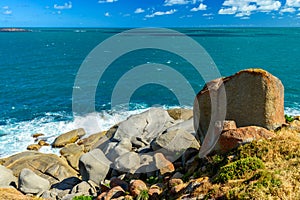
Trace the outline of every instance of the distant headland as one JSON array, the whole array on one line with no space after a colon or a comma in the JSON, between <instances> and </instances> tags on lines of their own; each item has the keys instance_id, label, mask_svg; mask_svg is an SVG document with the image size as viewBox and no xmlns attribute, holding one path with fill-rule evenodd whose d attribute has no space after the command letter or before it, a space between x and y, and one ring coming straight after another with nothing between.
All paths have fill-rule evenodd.
<instances>
[{"instance_id":1,"label":"distant headland","mask_svg":"<svg viewBox=\"0 0 300 200\"><path fill-rule=\"evenodd\" d=\"M18 28L0 28L0 32L30 32L30 30Z\"/></svg>"}]
</instances>

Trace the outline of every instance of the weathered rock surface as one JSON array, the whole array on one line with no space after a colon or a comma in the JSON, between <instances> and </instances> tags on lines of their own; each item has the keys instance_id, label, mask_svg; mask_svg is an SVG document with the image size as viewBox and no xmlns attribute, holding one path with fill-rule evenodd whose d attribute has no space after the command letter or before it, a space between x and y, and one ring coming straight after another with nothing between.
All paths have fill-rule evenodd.
<instances>
[{"instance_id":1,"label":"weathered rock surface","mask_svg":"<svg viewBox=\"0 0 300 200\"><path fill-rule=\"evenodd\" d=\"M37 151L42 147L38 144L32 144L27 146L27 150L32 150Z\"/></svg>"},{"instance_id":2,"label":"weathered rock surface","mask_svg":"<svg viewBox=\"0 0 300 200\"><path fill-rule=\"evenodd\" d=\"M168 113L173 119L178 120L185 120L183 121L191 119L193 116L193 110L189 109L176 108L174 109L167 110Z\"/></svg>"},{"instance_id":3,"label":"weathered rock surface","mask_svg":"<svg viewBox=\"0 0 300 200\"><path fill-rule=\"evenodd\" d=\"M89 196L91 195L95 196L97 195L97 191L95 187L92 186L92 185L85 181L82 181L82 182L78 184L72 189L71 193L80 193L84 195Z\"/></svg>"},{"instance_id":4,"label":"weathered rock surface","mask_svg":"<svg viewBox=\"0 0 300 200\"><path fill-rule=\"evenodd\" d=\"M134 152L129 152L127 153L126 153L117 158L114 163L114 168L118 170L119 171L126 172L131 171L129 172L133 172L140 167L140 158L138 154Z\"/></svg>"},{"instance_id":5,"label":"weathered rock surface","mask_svg":"<svg viewBox=\"0 0 300 200\"><path fill-rule=\"evenodd\" d=\"M113 136L113 140L114 139L121 142L123 138L128 138L132 141L139 139L146 142L150 143L150 142L167 128L173 124L174 120L169 115L167 111L161 108L152 108L147 111L140 114L130 116L127 120L124 121L119 124L117 129Z\"/></svg>"},{"instance_id":6,"label":"weathered rock surface","mask_svg":"<svg viewBox=\"0 0 300 200\"><path fill-rule=\"evenodd\" d=\"M141 192L141 191L145 190L149 190L148 189L147 185L142 181L140 180L132 180L130 183L129 187L130 193L133 197L137 197Z\"/></svg>"},{"instance_id":7,"label":"weathered rock surface","mask_svg":"<svg viewBox=\"0 0 300 200\"><path fill-rule=\"evenodd\" d=\"M35 173L40 176L49 180L51 184L53 184L63 180L69 177L77 176L77 172L71 167L70 167L66 161L53 154L45 154L33 151L24 152L8 157L9 158L0 159L0 163L4 166L12 170L15 176L18 177L22 169L26 168L31 169Z\"/></svg>"},{"instance_id":8,"label":"weathered rock surface","mask_svg":"<svg viewBox=\"0 0 300 200\"><path fill-rule=\"evenodd\" d=\"M154 156L155 164L157 169L159 169L160 174L163 175L167 173L170 173L175 171L174 165L170 161L166 159L164 155L161 153L156 153Z\"/></svg>"},{"instance_id":9,"label":"weathered rock surface","mask_svg":"<svg viewBox=\"0 0 300 200\"><path fill-rule=\"evenodd\" d=\"M95 149L81 156L79 162L79 170L83 181L87 181L90 180L99 185L100 185L100 182L104 180L110 168L110 166L111 162L107 159L103 152L99 149Z\"/></svg>"},{"instance_id":10,"label":"weathered rock surface","mask_svg":"<svg viewBox=\"0 0 300 200\"><path fill-rule=\"evenodd\" d=\"M33 200L34 198L27 196L23 194L19 191L16 189L12 187L8 188L1 188L0 186L0 199L3 200Z\"/></svg>"},{"instance_id":11,"label":"weathered rock surface","mask_svg":"<svg viewBox=\"0 0 300 200\"><path fill-rule=\"evenodd\" d=\"M86 138L84 138L78 141L77 144L80 145L84 145L84 151L87 152L93 149L94 145L103 137L105 136L106 132L107 131L103 131L103 132L93 134Z\"/></svg>"},{"instance_id":12,"label":"weathered rock surface","mask_svg":"<svg viewBox=\"0 0 300 200\"><path fill-rule=\"evenodd\" d=\"M79 159L84 153L84 147L74 143L72 144L68 144L63 148L60 150L60 154L64 157L65 157L69 164L69 165L73 167L74 169L79 170Z\"/></svg>"},{"instance_id":13,"label":"weathered rock surface","mask_svg":"<svg viewBox=\"0 0 300 200\"><path fill-rule=\"evenodd\" d=\"M285 123L284 112L284 88L280 80L264 70L258 69L250 69L246 70L243 70L232 76L222 79L225 87L227 102L225 105L227 109L226 119L235 121L238 127L249 126L259 126L273 130ZM209 126L212 115L216 116L225 111L220 109L224 103L223 99L219 100L219 102L214 102L218 108L212 113L211 111L211 105L210 93L217 97L220 93L219 87L220 81L215 80L205 86L198 94L195 100L193 114L194 112L194 125L201 143L203 142ZM215 88L209 93L209 88ZM211 123L214 125L215 121Z\"/></svg>"},{"instance_id":14,"label":"weathered rock surface","mask_svg":"<svg viewBox=\"0 0 300 200\"><path fill-rule=\"evenodd\" d=\"M39 195L48 190L49 188L50 190L50 183L48 180L41 177L35 174L32 170L25 168L20 172L18 183L19 190L25 193L26 194L32 194Z\"/></svg>"},{"instance_id":15,"label":"weathered rock surface","mask_svg":"<svg viewBox=\"0 0 300 200\"><path fill-rule=\"evenodd\" d=\"M151 147L154 151L161 150L163 154L173 156L173 157L177 155L177 159L181 154L182 156L183 152L189 148L199 149L201 147L200 146L196 139L192 134L180 129L177 129L165 132L159 136L151 143Z\"/></svg>"},{"instance_id":16,"label":"weathered rock surface","mask_svg":"<svg viewBox=\"0 0 300 200\"><path fill-rule=\"evenodd\" d=\"M14 176L12 171L1 165L0 166L0 187L16 186L17 184L17 178Z\"/></svg>"},{"instance_id":17,"label":"weathered rock surface","mask_svg":"<svg viewBox=\"0 0 300 200\"><path fill-rule=\"evenodd\" d=\"M54 147L64 147L66 145L71 143L75 143L78 139L85 135L85 133L84 129L80 128L80 129L73 130L69 132L63 134L57 137L54 141L52 145Z\"/></svg>"},{"instance_id":18,"label":"weathered rock surface","mask_svg":"<svg viewBox=\"0 0 300 200\"><path fill-rule=\"evenodd\" d=\"M219 151L223 153L227 152L243 144L253 142L251 141L262 139L269 139L275 136L276 135L272 132L264 128L255 126L251 126L247 127L243 127L226 131L221 134L219 139L216 145L214 150Z\"/></svg>"}]
</instances>

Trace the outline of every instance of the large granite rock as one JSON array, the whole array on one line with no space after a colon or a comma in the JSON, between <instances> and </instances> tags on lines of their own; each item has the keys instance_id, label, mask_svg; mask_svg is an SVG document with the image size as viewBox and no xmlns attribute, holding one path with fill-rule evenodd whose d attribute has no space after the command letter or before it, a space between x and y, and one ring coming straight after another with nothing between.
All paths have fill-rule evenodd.
<instances>
[{"instance_id":1,"label":"large granite rock","mask_svg":"<svg viewBox=\"0 0 300 200\"><path fill-rule=\"evenodd\" d=\"M18 177L22 169L27 168L33 171L38 175L50 181L51 184L54 184L65 179L66 178L74 176L77 176L77 172L71 167L70 167L66 161L53 154L45 154L33 151L24 152L8 157L9 158L0 159L0 163L7 168L12 170L15 176Z\"/></svg>"},{"instance_id":2,"label":"large granite rock","mask_svg":"<svg viewBox=\"0 0 300 200\"><path fill-rule=\"evenodd\" d=\"M90 180L99 185L105 178L109 171L111 162L107 159L104 153L99 149L95 149L81 156L80 160L79 161L79 170L83 181L87 181Z\"/></svg>"},{"instance_id":3,"label":"large granite rock","mask_svg":"<svg viewBox=\"0 0 300 200\"><path fill-rule=\"evenodd\" d=\"M12 171L1 165L0 166L0 187L16 186L18 184L16 184L17 182L17 178L14 176Z\"/></svg>"},{"instance_id":4,"label":"large granite rock","mask_svg":"<svg viewBox=\"0 0 300 200\"><path fill-rule=\"evenodd\" d=\"M101 132L97 133L96 133L89 136L78 141L77 144L79 145L83 145L84 147L84 151L87 152L93 149L95 147L93 147L100 139L106 135L106 131Z\"/></svg>"},{"instance_id":5,"label":"large granite rock","mask_svg":"<svg viewBox=\"0 0 300 200\"><path fill-rule=\"evenodd\" d=\"M145 143L149 143L167 128L173 124L174 120L169 115L167 111L161 108L152 108L140 114L130 116L128 119L120 123L116 131L113 135L113 139L120 141L124 138L129 138L133 142L137 140L141 140Z\"/></svg>"},{"instance_id":6,"label":"large granite rock","mask_svg":"<svg viewBox=\"0 0 300 200\"><path fill-rule=\"evenodd\" d=\"M126 153L117 158L114 163L114 167L119 171L126 172L133 172L139 168L140 166L140 158L138 154L134 152L129 152L127 153Z\"/></svg>"},{"instance_id":7,"label":"large granite rock","mask_svg":"<svg viewBox=\"0 0 300 200\"><path fill-rule=\"evenodd\" d=\"M249 69L247 70L243 70L232 76L223 79L226 92L226 104L225 105L227 109L226 115L226 119L230 120L234 120L238 127L249 126L260 126L269 129L275 129L285 123L284 112L284 88L280 80L266 71L259 69ZM210 123L212 126L216 123L211 121L211 116L217 116L225 110L222 110L225 100L221 98L216 98L219 102L213 102L216 107L214 113L211 112L212 106L210 94L219 97L221 91L220 87L221 83L220 80L215 80L206 85L198 94L195 100L193 114L194 112L194 126L200 141L203 143L206 134L214 134L212 133L207 133ZM210 93L209 89L213 88ZM217 136L213 138L217 140ZM221 120L226 120L224 119L218 119Z\"/></svg>"},{"instance_id":8,"label":"large granite rock","mask_svg":"<svg viewBox=\"0 0 300 200\"><path fill-rule=\"evenodd\" d=\"M35 174L32 170L25 168L20 172L18 184L19 186L19 190L26 194L32 194L39 195L41 194L49 189L50 189L50 183L48 180L41 177Z\"/></svg>"},{"instance_id":9,"label":"large granite rock","mask_svg":"<svg viewBox=\"0 0 300 200\"><path fill-rule=\"evenodd\" d=\"M66 145L71 143L75 143L78 139L85 135L85 133L84 129L80 128L80 129L73 130L69 132L63 134L57 137L54 141L52 145L54 147L64 147Z\"/></svg>"}]
</instances>

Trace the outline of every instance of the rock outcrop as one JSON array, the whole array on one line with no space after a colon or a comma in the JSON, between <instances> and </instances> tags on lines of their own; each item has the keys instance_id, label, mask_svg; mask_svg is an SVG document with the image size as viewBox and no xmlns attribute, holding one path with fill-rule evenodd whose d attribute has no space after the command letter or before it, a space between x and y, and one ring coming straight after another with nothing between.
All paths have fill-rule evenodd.
<instances>
[{"instance_id":1,"label":"rock outcrop","mask_svg":"<svg viewBox=\"0 0 300 200\"><path fill-rule=\"evenodd\" d=\"M11 169L16 177L18 177L22 169L27 168L31 170L38 175L50 181L51 184L53 184L63 180L69 177L77 176L78 173L71 167L70 167L66 161L53 154L45 154L33 151L26 151L28 152L23 152L0 160L3 165L9 169Z\"/></svg>"},{"instance_id":2,"label":"rock outcrop","mask_svg":"<svg viewBox=\"0 0 300 200\"><path fill-rule=\"evenodd\" d=\"M194 125L199 139L202 144L207 133L210 123L214 125L215 121L211 123L211 117L223 112L225 110L219 110L225 103L226 111L226 116L224 120L234 120L238 127L249 126L258 126L273 130L285 123L284 112L284 87L279 79L267 72L261 69L249 69L247 70L243 70L232 76L223 79L226 92L226 99L218 98L220 102L212 102L218 106L213 113L211 112L212 106L210 95L219 95L220 81L215 80L205 86L202 91L199 92L194 103ZM215 88L210 92L208 88Z\"/></svg>"}]
</instances>

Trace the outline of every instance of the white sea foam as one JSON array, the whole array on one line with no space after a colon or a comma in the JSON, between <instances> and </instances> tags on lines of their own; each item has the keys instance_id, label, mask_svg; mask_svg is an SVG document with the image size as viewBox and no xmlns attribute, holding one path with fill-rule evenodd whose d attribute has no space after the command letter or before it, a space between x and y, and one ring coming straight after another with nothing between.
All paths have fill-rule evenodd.
<instances>
[{"instance_id":1,"label":"white sea foam","mask_svg":"<svg viewBox=\"0 0 300 200\"><path fill-rule=\"evenodd\" d=\"M70 120L64 121L59 121L55 120L56 117L62 115L62 113L45 113L44 117L37 118L30 121L16 122L9 122L5 125L0 125L0 158L4 157L20 152L25 151L28 145L35 143L34 138L31 136L36 133L42 133L46 135L42 137L47 139L47 142L51 144L57 136L63 133L79 128L83 128L87 131L87 136L93 133L101 131L107 130L114 125L124 120L131 115L139 113L144 111L147 109L138 109L138 110L123 112L113 112L115 111L92 113L83 117L74 117L73 121L69 115ZM60 149L55 149L50 146L48 147L42 147L40 151L46 153L58 153Z\"/></svg>"}]
</instances>

